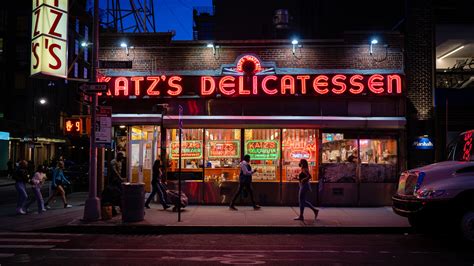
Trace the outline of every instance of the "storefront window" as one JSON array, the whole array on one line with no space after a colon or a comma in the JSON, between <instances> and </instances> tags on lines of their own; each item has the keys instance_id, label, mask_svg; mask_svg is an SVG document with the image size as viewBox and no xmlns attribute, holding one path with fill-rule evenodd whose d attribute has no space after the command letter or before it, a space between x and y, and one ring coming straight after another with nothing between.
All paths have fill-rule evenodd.
<instances>
[{"instance_id":1,"label":"storefront window","mask_svg":"<svg viewBox=\"0 0 474 266\"><path fill-rule=\"evenodd\" d=\"M331 182L352 183L357 181L357 177L356 173L358 158L358 144L356 138L345 138L344 133L322 133L321 165L320 170L321 170L320 174L324 182Z\"/></svg>"},{"instance_id":2,"label":"storefront window","mask_svg":"<svg viewBox=\"0 0 474 266\"><path fill-rule=\"evenodd\" d=\"M397 172L398 166L397 157L398 159L397 150L397 141L394 139L360 139L361 174L360 177L361 182L395 182L398 177Z\"/></svg>"},{"instance_id":3,"label":"storefront window","mask_svg":"<svg viewBox=\"0 0 474 266\"><path fill-rule=\"evenodd\" d=\"M304 158L308 161L313 180L317 180L317 172L316 168L317 162L317 131L313 129L283 129L282 134L283 142L282 142L283 176L283 182L291 181L298 182L293 178L297 177L300 172L299 161Z\"/></svg>"},{"instance_id":4,"label":"storefront window","mask_svg":"<svg viewBox=\"0 0 474 266\"><path fill-rule=\"evenodd\" d=\"M206 142L205 156L206 160L205 181L213 182L230 181L238 181L238 177L240 169L239 166L241 155L240 149L241 141L241 129L207 129L205 132L205 144Z\"/></svg>"},{"instance_id":5,"label":"storefront window","mask_svg":"<svg viewBox=\"0 0 474 266\"><path fill-rule=\"evenodd\" d=\"M258 170L253 176L253 181L269 181L280 182L280 170L279 166L280 150L280 129L246 129L245 134L244 153L250 155L252 168Z\"/></svg>"},{"instance_id":6,"label":"storefront window","mask_svg":"<svg viewBox=\"0 0 474 266\"><path fill-rule=\"evenodd\" d=\"M182 175L182 179L202 180L203 156L203 129L182 129L181 152L181 162L182 172L186 173ZM167 157L169 161L167 162L168 170L168 178L173 179L177 179L176 173L179 169L179 129L167 129Z\"/></svg>"}]
</instances>

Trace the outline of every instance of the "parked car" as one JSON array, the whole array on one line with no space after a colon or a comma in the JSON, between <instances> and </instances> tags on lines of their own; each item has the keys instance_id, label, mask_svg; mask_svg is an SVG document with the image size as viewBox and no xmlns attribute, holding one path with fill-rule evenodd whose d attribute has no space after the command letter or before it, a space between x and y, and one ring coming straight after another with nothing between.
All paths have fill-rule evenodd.
<instances>
[{"instance_id":1,"label":"parked car","mask_svg":"<svg viewBox=\"0 0 474 266\"><path fill-rule=\"evenodd\" d=\"M474 130L462 133L452 147L450 155L451 161L445 161L406 171L401 174L396 194L392 197L393 203L393 209L395 213L408 218L410 225L417 229L427 229L436 225L444 225L451 229L455 229L461 232L466 239L474 242L474 153L473 144Z\"/></svg>"}]
</instances>

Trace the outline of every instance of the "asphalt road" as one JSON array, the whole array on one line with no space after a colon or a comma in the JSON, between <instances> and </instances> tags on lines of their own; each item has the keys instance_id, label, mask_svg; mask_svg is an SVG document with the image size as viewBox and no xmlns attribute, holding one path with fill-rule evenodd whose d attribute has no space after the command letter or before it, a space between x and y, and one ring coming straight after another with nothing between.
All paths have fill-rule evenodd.
<instances>
[{"instance_id":1,"label":"asphalt road","mask_svg":"<svg viewBox=\"0 0 474 266\"><path fill-rule=\"evenodd\" d=\"M474 265L474 245L466 243L450 237L432 237L417 235L331 235L327 234L313 235L228 235L118 235L86 235L64 234L22 233L0 233L0 265L154 265L251 265L255 264L264 265L412 265Z\"/></svg>"}]
</instances>

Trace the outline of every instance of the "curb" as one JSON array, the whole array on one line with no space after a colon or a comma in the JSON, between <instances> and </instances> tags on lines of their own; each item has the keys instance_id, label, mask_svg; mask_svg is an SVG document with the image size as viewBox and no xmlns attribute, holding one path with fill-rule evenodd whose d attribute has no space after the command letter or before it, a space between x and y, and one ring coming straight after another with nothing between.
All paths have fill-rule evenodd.
<instances>
[{"instance_id":1,"label":"curb","mask_svg":"<svg viewBox=\"0 0 474 266\"><path fill-rule=\"evenodd\" d=\"M56 233L91 234L114 234L137 235L146 235L155 234L159 235L170 234L395 234L414 233L413 229L409 227L313 227L257 226L182 226L150 225L124 225L108 226L86 225L81 225L73 226L70 225L40 230L36 232Z\"/></svg>"},{"instance_id":2,"label":"curb","mask_svg":"<svg viewBox=\"0 0 474 266\"><path fill-rule=\"evenodd\" d=\"M15 182L11 182L13 183L4 183L0 184L0 188L1 187L11 186L15 184Z\"/></svg>"}]
</instances>

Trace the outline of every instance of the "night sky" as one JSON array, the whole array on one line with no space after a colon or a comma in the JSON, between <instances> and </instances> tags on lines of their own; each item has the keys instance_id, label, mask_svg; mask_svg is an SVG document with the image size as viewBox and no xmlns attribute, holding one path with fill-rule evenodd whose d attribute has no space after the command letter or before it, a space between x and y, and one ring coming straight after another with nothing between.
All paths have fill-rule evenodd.
<instances>
[{"instance_id":1,"label":"night sky","mask_svg":"<svg viewBox=\"0 0 474 266\"><path fill-rule=\"evenodd\" d=\"M154 0L155 10L156 30L159 32L165 32L174 30L176 33L174 40L192 40L192 8L198 6L212 6L212 0ZM106 9L107 0L100 0L100 9ZM121 1L122 6L129 1Z\"/></svg>"}]
</instances>

